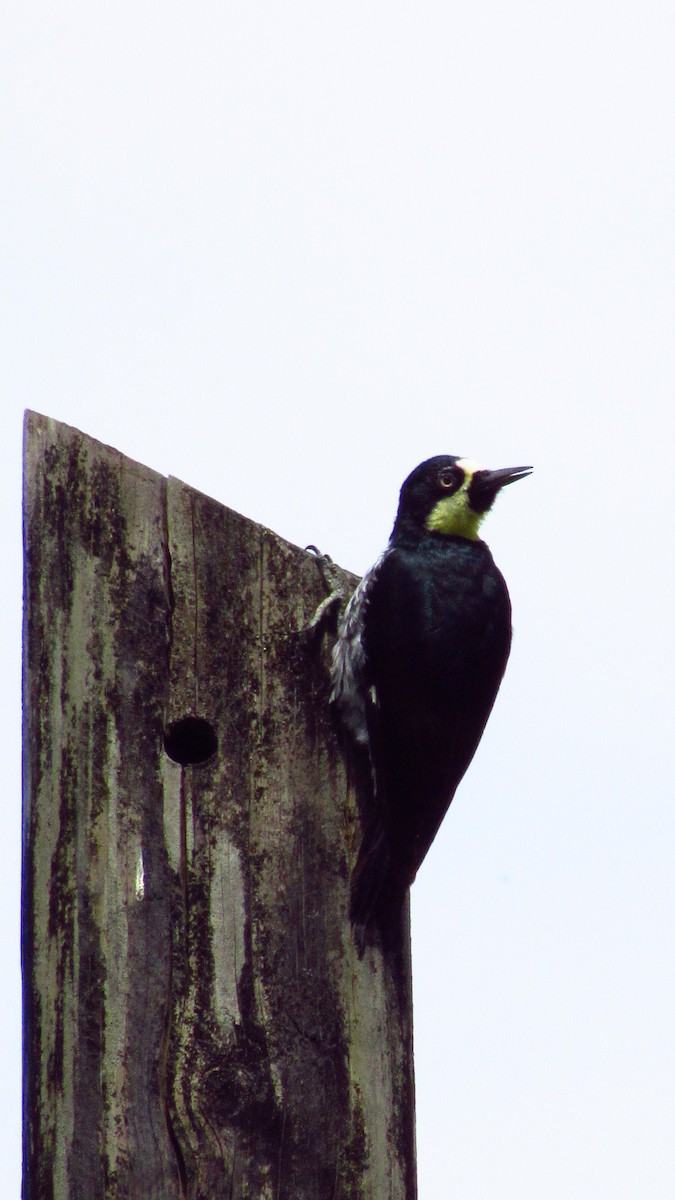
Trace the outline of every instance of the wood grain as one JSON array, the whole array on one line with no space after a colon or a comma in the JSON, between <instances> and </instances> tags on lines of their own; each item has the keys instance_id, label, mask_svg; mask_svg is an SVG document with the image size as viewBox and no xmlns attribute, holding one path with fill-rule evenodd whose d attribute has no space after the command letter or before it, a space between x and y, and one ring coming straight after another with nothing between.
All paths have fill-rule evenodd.
<instances>
[{"instance_id":1,"label":"wood grain","mask_svg":"<svg viewBox=\"0 0 675 1200\"><path fill-rule=\"evenodd\" d=\"M347 917L348 881L358 841L357 766L346 764L328 701L328 640L301 633L325 592L313 556L174 479L166 479L63 424L29 412L25 428L24 803L23 928L24 1008L24 1200L174 1200L226 1197L231 1200L412 1200L416 1195L409 937L395 955L370 947L358 958ZM217 739L217 752L202 765L172 761L164 750L165 731L186 717L201 718Z\"/></svg>"}]
</instances>

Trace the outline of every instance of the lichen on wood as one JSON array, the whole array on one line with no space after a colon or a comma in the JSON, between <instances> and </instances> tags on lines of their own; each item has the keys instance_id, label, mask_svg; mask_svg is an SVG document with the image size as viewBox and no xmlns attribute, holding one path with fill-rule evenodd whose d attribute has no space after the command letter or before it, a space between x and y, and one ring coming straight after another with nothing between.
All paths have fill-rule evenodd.
<instances>
[{"instance_id":1,"label":"lichen on wood","mask_svg":"<svg viewBox=\"0 0 675 1200\"><path fill-rule=\"evenodd\" d=\"M347 764L328 701L328 645L301 632L324 593L313 556L174 479L166 479L68 427L30 412L25 430L24 805L23 948L25 1024L24 1200L223 1198L237 1200L411 1200L416 1196L409 945L385 956L372 946L359 958L348 922L348 880L360 834L354 767ZM165 734L187 718L179 758L169 758Z\"/></svg>"}]
</instances>

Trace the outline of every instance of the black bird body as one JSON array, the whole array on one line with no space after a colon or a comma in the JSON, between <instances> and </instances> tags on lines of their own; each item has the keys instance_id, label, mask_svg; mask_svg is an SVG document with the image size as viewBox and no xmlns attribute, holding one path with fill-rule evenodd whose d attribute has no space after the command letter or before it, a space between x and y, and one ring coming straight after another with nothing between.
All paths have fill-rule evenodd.
<instances>
[{"instance_id":1,"label":"black bird body","mask_svg":"<svg viewBox=\"0 0 675 1200\"><path fill-rule=\"evenodd\" d=\"M333 697L354 737L369 750L374 784L374 804L366 819L362 844L352 880L351 917L356 926L378 925L386 938L398 924L403 896L412 882L479 743L508 661L511 639L511 608L507 588L487 546L475 534L499 487L524 473L484 472L470 463L450 456L441 456L419 466L403 485L398 516L388 548L361 581L342 619L333 658ZM492 491L484 477L501 477ZM482 513L471 508L472 501L487 505Z\"/></svg>"}]
</instances>

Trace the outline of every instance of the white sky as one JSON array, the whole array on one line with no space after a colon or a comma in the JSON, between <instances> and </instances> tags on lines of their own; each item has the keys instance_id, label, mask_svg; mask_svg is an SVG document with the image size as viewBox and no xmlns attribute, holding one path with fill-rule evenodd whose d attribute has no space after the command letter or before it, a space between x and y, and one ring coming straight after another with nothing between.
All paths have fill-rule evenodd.
<instances>
[{"instance_id":1,"label":"white sky","mask_svg":"<svg viewBox=\"0 0 675 1200\"><path fill-rule=\"evenodd\" d=\"M401 480L416 463L434 452L465 453L493 467L534 463L535 475L504 493L484 532L511 588L516 631L512 661L486 737L412 892L420 1196L425 1200L670 1200L675 1193L675 1014L673 748L673 403L675 399L675 26L671 5L653 0L371 3L93 3L7 0L1 51L1 397L4 788L0 819L2 1087L0 1091L0 1176L3 1197L19 1196L20 1086L18 936L20 777L20 446L22 409L30 407L76 426L164 473L171 473L300 544L315 542L350 569L364 571L389 537Z\"/></svg>"}]
</instances>

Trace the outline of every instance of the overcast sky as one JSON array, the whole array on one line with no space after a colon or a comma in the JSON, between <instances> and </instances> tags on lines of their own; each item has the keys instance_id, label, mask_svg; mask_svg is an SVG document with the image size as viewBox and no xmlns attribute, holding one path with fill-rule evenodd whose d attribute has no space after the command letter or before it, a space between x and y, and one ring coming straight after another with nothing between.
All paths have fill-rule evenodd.
<instances>
[{"instance_id":1,"label":"overcast sky","mask_svg":"<svg viewBox=\"0 0 675 1200\"><path fill-rule=\"evenodd\" d=\"M0 823L2 1087L0 1091L0 1179L3 1197L18 1197L20 1169L20 1004L18 958L20 822L20 469L22 410L30 407L78 427L160 472L172 474L301 545L313 541L351 570L365 570L388 539L402 479L422 458L443 452L467 455L491 467L533 463L533 477L504 493L483 531L512 591L515 633L511 664L483 743L412 891L419 1179L421 1200L670 1200L675 1193L675 817L673 811L673 404L675 400L675 32L672 5L651 0L539 0L322 4L287 0L110 5L7 0L0 53L1 187L1 430L4 778Z\"/></svg>"}]
</instances>

